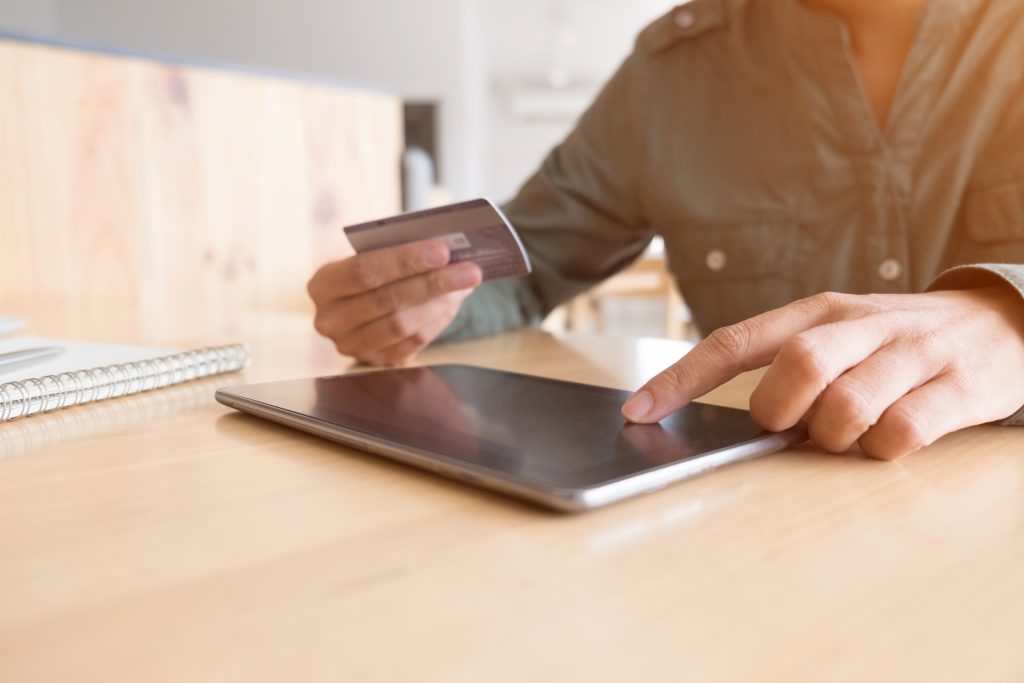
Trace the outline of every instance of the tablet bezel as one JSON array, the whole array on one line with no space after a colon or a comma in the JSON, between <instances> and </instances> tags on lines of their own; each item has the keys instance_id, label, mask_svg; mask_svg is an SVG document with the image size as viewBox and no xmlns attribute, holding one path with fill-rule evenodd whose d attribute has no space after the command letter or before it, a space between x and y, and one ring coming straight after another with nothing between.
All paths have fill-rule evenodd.
<instances>
[{"instance_id":1,"label":"tablet bezel","mask_svg":"<svg viewBox=\"0 0 1024 683\"><path fill-rule=\"evenodd\" d=\"M247 395L247 390L296 381L288 381L226 387L218 390L215 396L218 402L245 413L447 477L525 499L559 511L574 512L589 510L660 489L666 486L727 464L750 459L794 445L807 439L806 429L802 425L783 432L771 433L696 456L587 486L569 487L522 477L514 473L478 464L353 428L259 400ZM468 365L446 364L423 367L431 368L452 367L528 378L583 388L587 391L620 392L614 389ZM343 376L363 375L372 372L389 372L389 370L371 370L349 373ZM737 409L711 406L731 411Z\"/></svg>"}]
</instances>

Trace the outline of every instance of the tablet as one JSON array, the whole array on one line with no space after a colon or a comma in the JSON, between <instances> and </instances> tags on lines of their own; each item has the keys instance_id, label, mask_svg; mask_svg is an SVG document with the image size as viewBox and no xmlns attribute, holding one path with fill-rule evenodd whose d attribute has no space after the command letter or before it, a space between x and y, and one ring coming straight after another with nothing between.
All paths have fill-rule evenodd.
<instances>
[{"instance_id":1,"label":"tablet","mask_svg":"<svg viewBox=\"0 0 1024 683\"><path fill-rule=\"evenodd\" d=\"M363 372L336 376L224 388L215 393L218 401L240 411L430 471L566 511L588 510L644 493L726 464L775 451L807 439L803 427L779 433L766 432L745 411L693 402L656 425L626 423L619 410L630 392L464 365L441 365Z\"/></svg>"}]
</instances>

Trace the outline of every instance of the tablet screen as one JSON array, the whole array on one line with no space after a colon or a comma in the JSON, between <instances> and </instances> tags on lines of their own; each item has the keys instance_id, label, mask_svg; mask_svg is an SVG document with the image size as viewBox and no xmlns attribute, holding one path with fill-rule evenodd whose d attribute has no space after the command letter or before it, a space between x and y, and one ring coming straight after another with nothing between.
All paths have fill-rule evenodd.
<instances>
[{"instance_id":1,"label":"tablet screen","mask_svg":"<svg viewBox=\"0 0 1024 683\"><path fill-rule=\"evenodd\" d=\"M247 397L340 427L555 486L578 488L599 484L758 439L767 434L744 411L694 403L654 425L629 424L619 411L630 392L460 365L447 365L383 371L251 386L244 389Z\"/></svg>"}]
</instances>

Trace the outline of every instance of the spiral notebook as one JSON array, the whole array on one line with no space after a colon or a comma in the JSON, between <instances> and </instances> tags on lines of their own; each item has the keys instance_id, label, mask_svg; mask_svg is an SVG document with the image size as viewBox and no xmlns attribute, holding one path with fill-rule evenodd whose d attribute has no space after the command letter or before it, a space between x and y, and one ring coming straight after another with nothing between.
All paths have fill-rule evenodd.
<instances>
[{"instance_id":1,"label":"spiral notebook","mask_svg":"<svg viewBox=\"0 0 1024 683\"><path fill-rule=\"evenodd\" d=\"M63 341L33 337L19 337L0 341L0 354L23 349L56 346L65 347L65 352L59 356L39 363L5 372L0 367L0 423L62 408L144 392L217 374L236 371L248 365L248 350L243 344L203 348L184 352L150 347Z\"/></svg>"}]
</instances>

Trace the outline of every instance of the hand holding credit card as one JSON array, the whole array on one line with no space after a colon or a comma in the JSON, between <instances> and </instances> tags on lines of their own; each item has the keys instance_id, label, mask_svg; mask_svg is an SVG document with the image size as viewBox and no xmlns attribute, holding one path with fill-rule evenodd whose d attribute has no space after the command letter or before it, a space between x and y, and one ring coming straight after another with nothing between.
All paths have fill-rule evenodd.
<instances>
[{"instance_id":1,"label":"hand holding credit card","mask_svg":"<svg viewBox=\"0 0 1024 683\"><path fill-rule=\"evenodd\" d=\"M480 267L484 280L506 277L524 276L531 272L530 262L517 234L500 210L484 198L382 219L343 228L357 254L421 240L435 239L444 243L450 250L450 263L472 260Z\"/></svg>"},{"instance_id":2,"label":"hand holding credit card","mask_svg":"<svg viewBox=\"0 0 1024 683\"><path fill-rule=\"evenodd\" d=\"M378 220L344 228L357 254L323 265L308 282L308 292L316 307L315 328L334 343L340 353L374 365L402 365L409 362L451 324L464 301L483 280L530 274L530 263L516 233L500 211L488 201L482 199Z\"/></svg>"}]
</instances>

